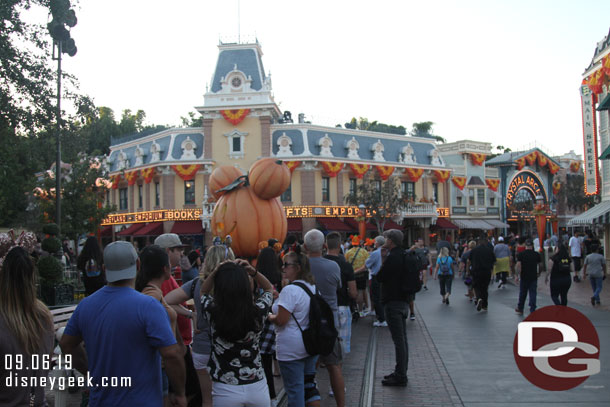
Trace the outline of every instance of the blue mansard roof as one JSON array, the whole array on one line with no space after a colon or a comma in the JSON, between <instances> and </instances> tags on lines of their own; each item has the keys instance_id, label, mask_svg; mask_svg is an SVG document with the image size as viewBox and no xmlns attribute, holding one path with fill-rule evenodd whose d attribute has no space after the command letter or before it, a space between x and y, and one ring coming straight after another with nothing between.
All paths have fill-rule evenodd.
<instances>
[{"instance_id":1,"label":"blue mansard roof","mask_svg":"<svg viewBox=\"0 0 610 407\"><path fill-rule=\"evenodd\" d=\"M432 164L432 151L436 149L434 140L415 137L365 131L319 126L307 124L272 125L272 154L280 158L299 160L309 159L313 160L366 162L371 164L388 165L395 165L409 167L446 167L444 160ZM348 153L348 146L353 138L358 144L358 158L349 158ZM385 161L374 160L373 146L379 142L383 145L383 157ZM332 156L322 154L321 140L327 136L331 141L330 152ZM280 152L280 138L289 138L290 152ZM413 162L402 161L404 149L411 145Z\"/></svg>"},{"instance_id":2,"label":"blue mansard roof","mask_svg":"<svg viewBox=\"0 0 610 407\"><path fill-rule=\"evenodd\" d=\"M221 90L221 79L234 69L241 71L248 77L252 79L250 87L255 90L261 90L265 77L260 50L260 48L251 44L226 44L219 46L220 50L215 70L212 81L211 92L217 92Z\"/></svg>"}]
</instances>

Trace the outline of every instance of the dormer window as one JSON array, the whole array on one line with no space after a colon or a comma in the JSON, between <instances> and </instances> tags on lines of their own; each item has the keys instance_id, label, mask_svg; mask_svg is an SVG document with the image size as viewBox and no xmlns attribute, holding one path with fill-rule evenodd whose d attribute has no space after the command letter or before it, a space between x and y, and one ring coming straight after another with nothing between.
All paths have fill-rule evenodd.
<instances>
[{"instance_id":1,"label":"dormer window","mask_svg":"<svg viewBox=\"0 0 610 407\"><path fill-rule=\"evenodd\" d=\"M243 158L245 154L245 137L249 134L234 129L234 130L223 135L227 137L229 150L229 158Z\"/></svg>"}]
</instances>

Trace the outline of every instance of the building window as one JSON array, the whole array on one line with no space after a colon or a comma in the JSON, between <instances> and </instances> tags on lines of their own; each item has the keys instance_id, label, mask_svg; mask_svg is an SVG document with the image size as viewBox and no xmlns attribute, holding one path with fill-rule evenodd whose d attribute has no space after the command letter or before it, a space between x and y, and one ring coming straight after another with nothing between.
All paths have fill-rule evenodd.
<instances>
[{"instance_id":1,"label":"building window","mask_svg":"<svg viewBox=\"0 0 610 407\"><path fill-rule=\"evenodd\" d=\"M322 177L322 201L326 202L330 201L329 190L329 178L327 177Z\"/></svg>"},{"instance_id":2,"label":"building window","mask_svg":"<svg viewBox=\"0 0 610 407\"><path fill-rule=\"evenodd\" d=\"M286 190L281 196L281 201L286 202L290 202L292 201L291 194L291 185L290 183L288 187Z\"/></svg>"},{"instance_id":3,"label":"building window","mask_svg":"<svg viewBox=\"0 0 610 407\"><path fill-rule=\"evenodd\" d=\"M375 185L375 191L377 192L377 196L380 201L381 197L381 181L379 180L375 180L374 187Z\"/></svg>"},{"instance_id":4,"label":"building window","mask_svg":"<svg viewBox=\"0 0 610 407\"><path fill-rule=\"evenodd\" d=\"M138 208L140 208L140 210L143 206L143 185L139 184L138 187Z\"/></svg>"},{"instance_id":5,"label":"building window","mask_svg":"<svg viewBox=\"0 0 610 407\"><path fill-rule=\"evenodd\" d=\"M456 205L458 206L462 206L463 201L462 196L457 196L456 199Z\"/></svg>"},{"instance_id":6,"label":"building window","mask_svg":"<svg viewBox=\"0 0 610 407\"><path fill-rule=\"evenodd\" d=\"M475 190L473 189L469 189L469 206L474 207L475 205Z\"/></svg>"},{"instance_id":7,"label":"building window","mask_svg":"<svg viewBox=\"0 0 610 407\"><path fill-rule=\"evenodd\" d=\"M233 143L232 150L234 152L241 152L241 138L239 137L233 137L232 140L232 145Z\"/></svg>"},{"instance_id":8,"label":"building window","mask_svg":"<svg viewBox=\"0 0 610 407\"><path fill-rule=\"evenodd\" d=\"M403 181L402 183L401 181L401 191L403 198L410 199L415 199L415 184L416 183L412 182Z\"/></svg>"},{"instance_id":9,"label":"building window","mask_svg":"<svg viewBox=\"0 0 610 407\"><path fill-rule=\"evenodd\" d=\"M438 183L434 183L432 184L433 190L433 198L434 202L438 203Z\"/></svg>"},{"instance_id":10,"label":"building window","mask_svg":"<svg viewBox=\"0 0 610 407\"><path fill-rule=\"evenodd\" d=\"M353 178L349 179L349 194L352 195L356 194L357 188L357 180Z\"/></svg>"},{"instance_id":11,"label":"building window","mask_svg":"<svg viewBox=\"0 0 610 407\"><path fill-rule=\"evenodd\" d=\"M119 209L122 210L127 210L128 208L128 203L127 188L120 188L119 191Z\"/></svg>"},{"instance_id":12,"label":"building window","mask_svg":"<svg viewBox=\"0 0 610 407\"><path fill-rule=\"evenodd\" d=\"M485 189L477 189L477 206L480 207L484 207L485 205Z\"/></svg>"},{"instance_id":13,"label":"building window","mask_svg":"<svg viewBox=\"0 0 610 407\"><path fill-rule=\"evenodd\" d=\"M190 181L185 181L185 204L195 204L195 181L193 180L188 180Z\"/></svg>"},{"instance_id":14,"label":"building window","mask_svg":"<svg viewBox=\"0 0 610 407\"><path fill-rule=\"evenodd\" d=\"M489 200L489 204L491 207L495 207L495 197L490 197Z\"/></svg>"},{"instance_id":15,"label":"building window","mask_svg":"<svg viewBox=\"0 0 610 407\"><path fill-rule=\"evenodd\" d=\"M159 182L155 182L155 207L160 207L160 184Z\"/></svg>"}]
</instances>

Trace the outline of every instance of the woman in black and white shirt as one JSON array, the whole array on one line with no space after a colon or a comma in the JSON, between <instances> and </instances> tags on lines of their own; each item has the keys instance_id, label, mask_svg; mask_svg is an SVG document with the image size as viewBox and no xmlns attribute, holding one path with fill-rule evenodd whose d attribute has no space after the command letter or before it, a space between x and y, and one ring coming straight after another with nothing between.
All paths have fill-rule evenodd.
<instances>
[{"instance_id":1,"label":"woman in black and white shirt","mask_svg":"<svg viewBox=\"0 0 610 407\"><path fill-rule=\"evenodd\" d=\"M245 260L223 262L204 283L201 289L202 297L202 309L209 320L213 343L212 352L209 364L213 387L212 395L214 407L258 406L265 407L271 405L259 349L259 340L264 321L269 313L272 302L272 285L262 274L258 272ZM253 295L253 282L263 289L263 293L256 299ZM214 297L208 294L214 288Z\"/></svg>"}]
</instances>

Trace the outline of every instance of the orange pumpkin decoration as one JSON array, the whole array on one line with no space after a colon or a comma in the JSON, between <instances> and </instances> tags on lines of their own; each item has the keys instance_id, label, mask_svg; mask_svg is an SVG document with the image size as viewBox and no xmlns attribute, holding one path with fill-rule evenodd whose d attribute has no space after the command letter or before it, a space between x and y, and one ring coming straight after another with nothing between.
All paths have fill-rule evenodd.
<instances>
[{"instance_id":1,"label":"orange pumpkin decoration","mask_svg":"<svg viewBox=\"0 0 610 407\"><path fill-rule=\"evenodd\" d=\"M243 175L241 171L237 168L233 166L224 165L216 168L210 176L209 181L209 188L210 192L214 197L217 201L226 191L217 192L218 190L227 186L233 182L234 180Z\"/></svg>"},{"instance_id":2,"label":"orange pumpkin decoration","mask_svg":"<svg viewBox=\"0 0 610 407\"><path fill-rule=\"evenodd\" d=\"M289 168L282 161L271 158L266 158L255 162L251 167L248 176L250 185L256 195L262 199L269 199L279 197L289 187L291 179L291 174Z\"/></svg>"},{"instance_id":3,"label":"orange pumpkin decoration","mask_svg":"<svg viewBox=\"0 0 610 407\"><path fill-rule=\"evenodd\" d=\"M265 200L257 196L251 187L241 186L221 196L214 209L211 222L212 234L223 239L230 233L232 240L231 246L236 256L253 258L257 256L259 251L259 242L273 238L283 241L287 231L287 221L283 206L278 198Z\"/></svg>"}]
</instances>

